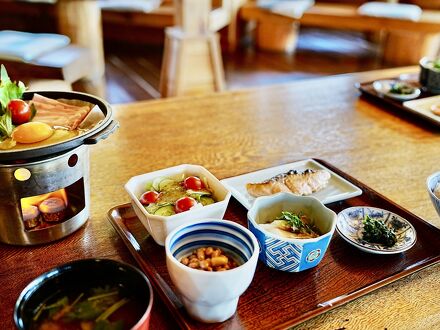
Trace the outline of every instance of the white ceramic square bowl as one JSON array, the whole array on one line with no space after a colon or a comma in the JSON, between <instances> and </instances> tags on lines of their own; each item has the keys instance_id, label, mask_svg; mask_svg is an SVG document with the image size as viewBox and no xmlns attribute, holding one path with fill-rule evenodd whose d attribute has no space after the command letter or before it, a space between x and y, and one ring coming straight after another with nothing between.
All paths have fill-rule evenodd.
<instances>
[{"instance_id":1,"label":"white ceramic square bowl","mask_svg":"<svg viewBox=\"0 0 440 330\"><path fill-rule=\"evenodd\" d=\"M205 168L198 165L183 164L178 166L168 168L148 173L133 177L126 183L125 188L130 197L133 208L136 214L149 233L158 244L163 246L167 235L174 229L181 225L189 223L193 221L208 218L215 218L222 219L225 213L231 194L218 179ZM214 198L217 202L203 207L190 210L170 216L162 216L150 214L145 210L144 206L140 203L139 198L145 190L147 183L159 177L172 177L181 174L188 176L196 176L206 178L209 188L212 190Z\"/></svg>"}]
</instances>

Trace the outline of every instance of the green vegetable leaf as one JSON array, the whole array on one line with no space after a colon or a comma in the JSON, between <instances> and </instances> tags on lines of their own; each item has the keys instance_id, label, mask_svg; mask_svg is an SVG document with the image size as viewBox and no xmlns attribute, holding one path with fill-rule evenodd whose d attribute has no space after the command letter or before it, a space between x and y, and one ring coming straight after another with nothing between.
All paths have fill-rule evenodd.
<instances>
[{"instance_id":1,"label":"green vegetable leaf","mask_svg":"<svg viewBox=\"0 0 440 330\"><path fill-rule=\"evenodd\" d=\"M15 99L21 99L23 94L26 89L25 85L20 81L16 83L16 82L11 81L4 66L5 65L1 65L0 72L0 115L3 115L10 100Z\"/></svg>"},{"instance_id":2,"label":"green vegetable leaf","mask_svg":"<svg viewBox=\"0 0 440 330\"><path fill-rule=\"evenodd\" d=\"M4 65L1 65L0 72L0 79L1 81L7 83L5 82L9 82L11 81L7 73L6 69Z\"/></svg>"},{"instance_id":3,"label":"green vegetable leaf","mask_svg":"<svg viewBox=\"0 0 440 330\"><path fill-rule=\"evenodd\" d=\"M295 228L299 230L300 229L305 226L299 215L286 211L282 211L280 216L275 219L279 220L283 220L287 221L290 226Z\"/></svg>"},{"instance_id":4,"label":"green vegetable leaf","mask_svg":"<svg viewBox=\"0 0 440 330\"><path fill-rule=\"evenodd\" d=\"M96 321L105 320L112 314L124 305L129 302L129 299L125 298L122 299L112 305L107 309L100 315L97 317Z\"/></svg>"},{"instance_id":5,"label":"green vegetable leaf","mask_svg":"<svg viewBox=\"0 0 440 330\"><path fill-rule=\"evenodd\" d=\"M50 305L48 305L43 309L51 309L56 308L63 307L67 305L68 305L68 297L66 296L64 296L54 303Z\"/></svg>"},{"instance_id":6,"label":"green vegetable leaf","mask_svg":"<svg viewBox=\"0 0 440 330\"><path fill-rule=\"evenodd\" d=\"M104 307L100 306L98 306L94 303L90 301L85 300L75 305L72 311L71 311L67 314L67 318L69 319L88 320L92 320L96 318L105 310L105 305Z\"/></svg>"},{"instance_id":7,"label":"green vegetable leaf","mask_svg":"<svg viewBox=\"0 0 440 330\"><path fill-rule=\"evenodd\" d=\"M9 137L11 137L14 126L12 123L12 119L10 111L6 111L3 115L0 116L0 141Z\"/></svg>"},{"instance_id":8,"label":"green vegetable leaf","mask_svg":"<svg viewBox=\"0 0 440 330\"><path fill-rule=\"evenodd\" d=\"M112 323L107 320L99 320L101 321L97 321L95 326L94 329L95 330L123 330L124 326L124 324L122 320L117 321Z\"/></svg>"},{"instance_id":9,"label":"green vegetable leaf","mask_svg":"<svg viewBox=\"0 0 440 330\"><path fill-rule=\"evenodd\" d=\"M68 298L65 296L63 297L54 303L45 307L44 310L48 310L48 313L49 317L52 317L57 313L64 307L68 305Z\"/></svg>"},{"instance_id":10,"label":"green vegetable leaf","mask_svg":"<svg viewBox=\"0 0 440 330\"><path fill-rule=\"evenodd\" d=\"M363 239L368 242L373 243L377 243L382 244L388 247L393 246L397 241L396 235L391 228L387 227L383 221L377 219L373 219L367 215L363 221L364 228L363 229Z\"/></svg>"}]
</instances>

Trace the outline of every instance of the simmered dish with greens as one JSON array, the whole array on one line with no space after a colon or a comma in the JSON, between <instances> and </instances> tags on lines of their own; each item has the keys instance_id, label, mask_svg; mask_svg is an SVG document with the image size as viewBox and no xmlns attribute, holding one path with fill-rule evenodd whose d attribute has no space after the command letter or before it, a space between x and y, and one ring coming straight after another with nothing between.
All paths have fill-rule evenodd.
<instances>
[{"instance_id":1,"label":"simmered dish with greens","mask_svg":"<svg viewBox=\"0 0 440 330\"><path fill-rule=\"evenodd\" d=\"M313 238L319 237L321 235L318 229L313 224L312 219L308 216L302 213L298 213L286 211L282 211L280 215L278 216L272 221L270 223L260 224L261 227L270 232L278 236L286 238L298 238L302 239Z\"/></svg>"}]
</instances>

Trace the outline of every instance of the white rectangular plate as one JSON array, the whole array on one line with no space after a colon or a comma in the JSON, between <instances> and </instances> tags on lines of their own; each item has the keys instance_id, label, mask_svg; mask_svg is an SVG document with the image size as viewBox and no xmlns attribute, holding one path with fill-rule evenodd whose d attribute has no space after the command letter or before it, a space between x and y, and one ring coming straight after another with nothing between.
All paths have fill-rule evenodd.
<instances>
[{"instance_id":1,"label":"white rectangular plate","mask_svg":"<svg viewBox=\"0 0 440 330\"><path fill-rule=\"evenodd\" d=\"M406 108L415 113L423 116L440 125L440 116L434 114L431 110L431 106L438 104L440 104L440 95L408 101L404 102L403 105Z\"/></svg>"},{"instance_id":2,"label":"white rectangular plate","mask_svg":"<svg viewBox=\"0 0 440 330\"><path fill-rule=\"evenodd\" d=\"M255 183L262 182L279 174L284 173L290 170L296 170L303 171L307 169L320 170L327 170L331 175L328 185L320 191L316 192L311 195L317 198L325 204L334 202L354 197L362 194L362 190L319 163L312 159L308 159L261 170L221 180L222 183L230 190L232 194L242 205L248 209L250 209L255 199L255 198L248 194L246 187L246 183Z\"/></svg>"}]
</instances>

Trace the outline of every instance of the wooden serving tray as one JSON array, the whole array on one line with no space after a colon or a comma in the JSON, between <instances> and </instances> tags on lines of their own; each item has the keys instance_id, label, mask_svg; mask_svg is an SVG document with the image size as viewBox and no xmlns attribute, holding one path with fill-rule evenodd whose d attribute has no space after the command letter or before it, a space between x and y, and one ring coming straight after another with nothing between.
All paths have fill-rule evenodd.
<instances>
[{"instance_id":1,"label":"wooden serving tray","mask_svg":"<svg viewBox=\"0 0 440 330\"><path fill-rule=\"evenodd\" d=\"M254 278L249 288L240 298L236 314L230 319L222 323L208 324L201 323L190 318L184 309L167 272L164 248L156 244L136 216L129 203L114 207L108 213L108 218L146 275L181 327L185 329L228 329L245 328L249 329L266 328L277 329L292 326L353 300L383 286L440 261L440 230L399 206L360 182L322 160L317 161L362 189L362 195L346 200L326 205L337 213L348 207L364 205L387 209L409 220L417 230L417 242L411 249L403 253L394 255L376 255L362 252L346 242L335 232L325 256L317 267L298 273L290 273L274 270L259 262ZM234 199L231 199L225 217L246 226L247 220L247 210Z\"/></svg>"},{"instance_id":2,"label":"wooden serving tray","mask_svg":"<svg viewBox=\"0 0 440 330\"><path fill-rule=\"evenodd\" d=\"M363 96L372 101L381 105L385 105L392 106L386 110L391 110L395 113L402 117L407 117L414 123L414 119L422 123L428 123L437 127L440 127L440 120L435 120L427 116L420 112L414 110L410 108L403 106L405 101L393 99L385 96L377 92L376 91L373 86L374 81L369 81L371 82L356 83L356 88L361 92ZM425 98L430 97L435 95L423 89L417 81L413 80L408 80L408 82L417 87L420 88L421 92L420 96L412 100L419 100ZM388 78L391 80L395 79L399 79L397 76L393 78Z\"/></svg>"}]
</instances>

